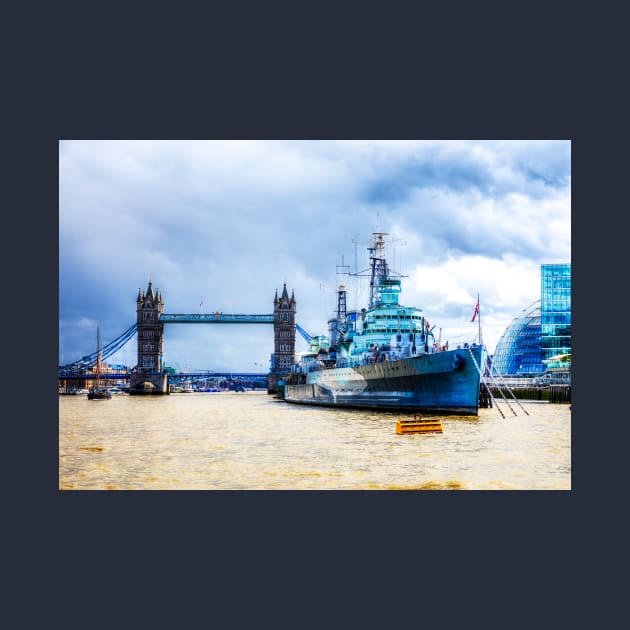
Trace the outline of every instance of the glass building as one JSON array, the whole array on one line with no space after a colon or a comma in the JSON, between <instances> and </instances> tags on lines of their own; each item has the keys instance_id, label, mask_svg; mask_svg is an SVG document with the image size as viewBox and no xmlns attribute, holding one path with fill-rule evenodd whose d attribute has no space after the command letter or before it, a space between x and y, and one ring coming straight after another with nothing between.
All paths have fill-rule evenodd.
<instances>
[{"instance_id":1,"label":"glass building","mask_svg":"<svg viewBox=\"0 0 630 630\"><path fill-rule=\"evenodd\" d=\"M493 365L500 374L514 376L528 376L541 375L548 369L554 372L570 369L571 339L571 264L541 264L541 297L514 319L503 334L496 347L493 357Z\"/></svg>"},{"instance_id":2,"label":"glass building","mask_svg":"<svg viewBox=\"0 0 630 630\"><path fill-rule=\"evenodd\" d=\"M571 264L546 264L541 266L541 324L542 328L541 351L541 359L546 360L571 353ZM556 364L549 361L548 366L552 367Z\"/></svg>"},{"instance_id":3,"label":"glass building","mask_svg":"<svg viewBox=\"0 0 630 630\"><path fill-rule=\"evenodd\" d=\"M494 368L502 375L519 376L530 376L539 375L545 372L546 366L542 363L541 350L541 300L537 300L524 310L510 323L497 344L492 360Z\"/></svg>"}]
</instances>

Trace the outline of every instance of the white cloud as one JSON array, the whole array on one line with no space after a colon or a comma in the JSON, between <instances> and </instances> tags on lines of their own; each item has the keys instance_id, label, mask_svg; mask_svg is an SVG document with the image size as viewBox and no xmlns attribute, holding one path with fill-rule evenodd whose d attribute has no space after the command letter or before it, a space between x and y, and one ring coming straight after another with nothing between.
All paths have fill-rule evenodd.
<instances>
[{"instance_id":1,"label":"white cloud","mask_svg":"<svg viewBox=\"0 0 630 630\"><path fill-rule=\"evenodd\" d=\"M438 321L446 334L470 341L478 334L478 321L470 322L479 294L483 339L491 351L513 316L540 296L539 266L531 261L508 256L500 260L479 256L463 256L459 258L450 258L440 265L418 265L408 282L409 288L404 290L402 296L406 304L421 307L431 322Z\"/></svg>"}]
</instances>

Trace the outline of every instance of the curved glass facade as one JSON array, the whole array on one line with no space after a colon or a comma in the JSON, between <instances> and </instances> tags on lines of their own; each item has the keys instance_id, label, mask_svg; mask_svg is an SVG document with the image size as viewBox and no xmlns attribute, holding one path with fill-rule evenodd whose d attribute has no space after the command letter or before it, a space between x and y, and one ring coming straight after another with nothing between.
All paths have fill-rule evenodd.
<instances>
[{"instance_id":1,"label":"curved glass facade","mask_svg":"<svg viewBox=\"0 0 630 630\"><path fill-rule=\"evenodd\" d=\"M501 375L525 376L541 374L545 372L545 366L541 360L541 300L537 300L516 317L507 328L498 342L492 359L494 367Z\"/></svg>"}]
</instances>

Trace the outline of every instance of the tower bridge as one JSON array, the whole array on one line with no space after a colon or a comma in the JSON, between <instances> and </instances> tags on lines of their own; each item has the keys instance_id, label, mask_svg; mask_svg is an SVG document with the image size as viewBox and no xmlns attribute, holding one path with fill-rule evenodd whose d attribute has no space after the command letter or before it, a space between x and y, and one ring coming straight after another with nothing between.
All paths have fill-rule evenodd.
<instances>
[{"instance_id":1,"label":"tower bridge","mask_svg":"<svg viewBox=\"0 0 630 630\"><path fill-rule=\"evenodd\" d=\"M136 301L136 323L116 339L104 347L72 364L59 367L59 379L74 379L96 364L97 360L111 356L137 334L137 364L128 374L131 394L168 394L169 375L165 372L163 361L164 324L272 324L274 328L274 351L271 357L271 369L267 377L269 394L277 391L277 382L287 375L295 359L296 303L293 291L289 298L285 283L279 298L277 289L273 302L273 314L226 314L218 311L206 314L165 314L162 293L154 289L150 279L146 292L139 289Z\"/></svg>"}]
</instances>

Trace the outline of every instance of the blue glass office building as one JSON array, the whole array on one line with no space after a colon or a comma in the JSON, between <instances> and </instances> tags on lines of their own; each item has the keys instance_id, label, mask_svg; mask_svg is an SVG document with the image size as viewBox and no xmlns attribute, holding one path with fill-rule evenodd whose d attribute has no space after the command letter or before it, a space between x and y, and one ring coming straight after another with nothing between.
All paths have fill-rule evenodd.
<instances>
[{"instance_id":1,"label":"blue glass office building","mask_svg":"<svg viewBox=\"0 0 630 630\"><path fill-rule=\"evenodd\" d=\"M543 374L547 368L567 367L567 363L560 360L548 361L553 357L571 354L571 264L543 264L541 268L541 298L533 303L512 321L497 344L493 357L493 365L500 374L514 376L531 376Z\"/></svg>"},{"instance_id":2,"label":"blue glass office building","mask_svg":"<svg viewBox=\"0 0 630 630\"><path fill-rule=\"evenodd\" d=\"M571 353L571 264L546 264L541 266L541 324L542 328L541 351L541 360L547 360L553 357ZM551 368L553 363L548 364Z\"/></svg>"},{"instance_id":3,"label":"blue glass office building","mask_svg":"<svg viewBox=\"0 0 630 630\"><path fill-rule=\"evenodd\" d=\"M495 369L502 375L519 376L527 377L544 373L545 367L541 360L541 300L537 300L512 321L498 342L492 360Z\"/></svg>"}]
</instances>

